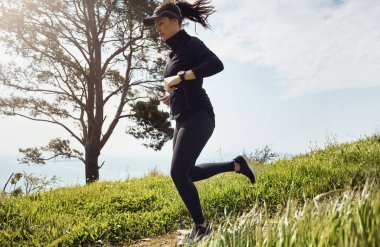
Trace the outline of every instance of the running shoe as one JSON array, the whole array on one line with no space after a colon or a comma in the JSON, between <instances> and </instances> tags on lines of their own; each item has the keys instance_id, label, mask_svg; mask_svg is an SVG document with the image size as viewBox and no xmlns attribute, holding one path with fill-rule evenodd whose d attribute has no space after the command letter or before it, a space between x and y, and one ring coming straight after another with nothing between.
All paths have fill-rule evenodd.
<instances>
[{"instance_id":1,"label":"running shoe","mask_svg":"<svg viewBox=\"0 0 380 247\"><path fill-rule=\"evenodd\" d=\"M256 175L253 168L249 165L249 161L246 155L243 154L236 157L236 158L232 160L240 165L240 171L236 171L236 173L240 173L246 176L250 179L250 180L253 185L256 181Z\"/></svg>"},{"instance_id":2,"label":"running shoe","mask_svg":"<svg viewBox=\"0 0 380 247\"><path fill-rule=\"evenodd\" d=\"M189 245L202 241L206 240L209 236L212 231L212 227L207 222L207 226L206 227L195 225L194 226L189 234L182 240L177 243L177 246L184 246L185 244Z\"/></svg>"}]
</instances>

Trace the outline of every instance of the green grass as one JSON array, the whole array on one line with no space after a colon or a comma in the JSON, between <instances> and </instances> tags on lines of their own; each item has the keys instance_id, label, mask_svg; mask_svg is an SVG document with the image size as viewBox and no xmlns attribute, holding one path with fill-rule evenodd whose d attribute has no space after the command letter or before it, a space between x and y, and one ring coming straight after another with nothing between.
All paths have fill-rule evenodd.
<instances>
[{"instance_id":1,"label":"green grass","mask_svg":"<svg viewBox=\"0 0 380 247\"><path fill-rule=\"evenodd\" d=\"M47 192L12 198L0 198L0 246L47 246L81 246L92 245L99 241L110 244L127 243L139 238L152 237L173 231L181 227L183 222L190 226L191 221L187 212L175 189L170 177L162 176L155 176L123 181L101 182L79 187L62 188ZM250 186L247 178L234 173L222 174L207 180L196 183L205 215L215 225L224 225L226 213L231 219L246 211L256 207L264 208L268 219L273 219L288 206L290 201L298 207L307 204L312 197L331 191L345 191L353 188L361 189L366 181L380 177L380 137L374 136L355 142L329 146L323 150L315 150L309 153L292 158L279 160L269 165L251 164L256 168L259 178L254 187ZM374 180L373 190L377 191L379 187L378 181ZM288 246L288 241L280 246ZM310 220L310 228L314 224ZM327 197L335 195L331 193Z\"/></svg>"},{"instance_id":2,"label":"green grass","mask_svg":"<svg viewBox=\"0 0 380 247\"><path fill-rule=\"evenodd\" d=\"M226 216L224 221L212 235L204 242L197 245L210 247L229 246L331 246L342 246L346 247L367 246L379 246L380 242L380 195L379 191L369 191L368 187L360 191L346 191L341 195L323 202L316 200L308 200L301 206L289 201L286 207L277 213L274 217L270 217L266 207L256 207L236 219Z\"/></svg>"}]
</instances>

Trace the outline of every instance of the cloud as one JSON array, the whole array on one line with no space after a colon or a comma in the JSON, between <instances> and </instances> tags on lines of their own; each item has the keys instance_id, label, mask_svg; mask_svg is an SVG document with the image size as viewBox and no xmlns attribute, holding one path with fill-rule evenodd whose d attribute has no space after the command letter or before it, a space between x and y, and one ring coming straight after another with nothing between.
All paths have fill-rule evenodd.
<instances>
[{"instance_id":1,"label":"cloud","mask_svg":"<svg viewBox=\"0 0 380 247\"><path fill-rule=\"evenodd\" d=\"M239 0L233 1L218 0L213 1L219 12L210 18L213 29L209 44L225 59L231 59L232 61L251 62L257 65L273 68L278 78L286 90L288 96L295 96L349 88L380 86L380 2L376 0L295 0L289 1L281 0Z\"/></svg>"}]
</instances>

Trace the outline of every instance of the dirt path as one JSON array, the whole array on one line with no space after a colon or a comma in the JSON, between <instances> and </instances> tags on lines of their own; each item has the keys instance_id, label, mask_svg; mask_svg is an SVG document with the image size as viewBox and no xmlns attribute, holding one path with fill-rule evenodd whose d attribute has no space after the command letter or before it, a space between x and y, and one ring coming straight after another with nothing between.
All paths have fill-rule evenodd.
<instances>
[{"instance_id":1,"label":"dirt path","mask_svg":"<svg viewBox=\"0 0 380 247\"><path fill-rule=\"evenodd\" d=\"M134 247L141 247L145 246L154 247L171 247L176 246L176 243L186 235L191 230L178 230L176 232L156 237L157 238L148 238L139 240L134 243L130 245L125 245L123 246Z\"/></svg>"}]
</instances>

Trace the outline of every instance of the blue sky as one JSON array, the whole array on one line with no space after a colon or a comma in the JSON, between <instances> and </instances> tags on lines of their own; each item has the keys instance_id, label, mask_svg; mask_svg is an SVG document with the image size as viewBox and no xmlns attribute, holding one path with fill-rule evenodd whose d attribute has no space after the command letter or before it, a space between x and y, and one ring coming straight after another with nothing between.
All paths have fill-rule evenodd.
<instances>
[{"instance_id":1,"label":"blue sky","mask_svg":"<svg viewBox=\"0 0 380 247\"><path fill-rule=\"evenodd\" d=\"M239 0L233 1L213 0L218 12L209 18L212 30L204 30L200 25L196 25L197 34L193 23L185 27L188 33L198 37L221 58L225 66L224 71L210 78L205 78L204 85L214 105L216 116L216 129L198 161L203 162L229 160L242 151L250 152L267 144L276 152L294 154L308 152L311 147L324 145L327 141L334 139L340 142L354 140L380 131L380 96L380 2L376 0L355 0L345 1L323 0L262 1L256 0ZM124 133L124 126L121 122L102 153L100 160L106 160L106 164L100 172L104 179L116 178L116 174L124 173L127 165L130 174L139 169L139 176L155 166L168 173L171 154L171 142L167 143L161 151L157 152L144 148L140 143ZM16 157L18 148L45 145L51 138L59 136L68 138L67 134L61 129L44 124L31 122L25 120L0 117L0 136L3 141L0 144L0 157ZM49 174L60 173L67 182L70 177L84 176L84 167L78 163L78 172L66 169L64 165L49 164ZM10 166L12 161L7 160L7 172L11 170ZM43 168L37 171L43 173Z\"/></svg>"}]
</instances>

